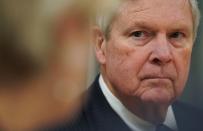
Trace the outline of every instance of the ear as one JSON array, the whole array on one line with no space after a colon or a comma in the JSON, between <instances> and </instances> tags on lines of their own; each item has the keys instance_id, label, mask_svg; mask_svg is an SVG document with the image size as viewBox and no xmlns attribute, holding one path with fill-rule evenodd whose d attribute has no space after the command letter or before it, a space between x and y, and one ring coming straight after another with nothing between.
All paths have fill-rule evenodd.
<instances>
[{"instance_id":1,"label":"ear","mask_svg":"<svg viewBox=\"0 0 203 131\"><path fill-rule=\"evenodd\" d=\"M93 27L92 32L93 38L93 42L95 50L95 52L97 59L98 60L100 64L105 64L106 62L106 41L103 33L99 27L98 26L94 26L96 27Z\"/></svg>"}]
</instances>

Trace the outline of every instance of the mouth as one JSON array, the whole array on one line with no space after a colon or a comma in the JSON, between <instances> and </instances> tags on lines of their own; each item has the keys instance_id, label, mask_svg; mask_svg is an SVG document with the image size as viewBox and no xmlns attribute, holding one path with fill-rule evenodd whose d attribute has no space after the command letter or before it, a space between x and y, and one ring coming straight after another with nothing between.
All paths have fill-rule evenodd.
<instances>
[{"instance_id":1,"label":"mouth","mask_svg":"<svg viewBox=\"0 0 203 131\"><path fill-rule=\"evenodd\" d=\"M174 82L173 82L172 78L171 78L167 76L146 76L142 78L141 81L143 87L150 87L152 89L157 89L161 88L159 89L171 88Z\"/></svg>"},{"instance_id":2,"label":"mouth","mask_svg":"<svg viewBox=\"0 0 203 131\"><path fill-rule=\"evenodd\" d=\"M143 77L141 77L141 81L148 80L168 80L173 81L173 79L171 77L158 75L147 75Z\"/></svg>"}]
</instances>

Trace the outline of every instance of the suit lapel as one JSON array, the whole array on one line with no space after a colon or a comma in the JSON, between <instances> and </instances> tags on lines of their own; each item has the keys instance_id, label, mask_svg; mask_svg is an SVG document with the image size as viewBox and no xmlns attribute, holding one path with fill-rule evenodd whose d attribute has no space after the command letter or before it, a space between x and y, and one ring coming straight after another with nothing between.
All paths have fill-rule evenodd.
<instances>
[{"instance_id":1,"label":"suit lapel","mask_svg":"<svg viewBox=\"0 0 203 131\"><path fill-rule=\"evenodd\" d=\"M97 76L97 78L90 88L89 91L90 94L88 103L85 109L85 111L87 114L87 119L89 124L91 124L90 126L93 131L130 131L129 127L125 124L117 114L113 110L110 106L102 92L99 85L98 78Z\"/></svg>"}]
</instances>

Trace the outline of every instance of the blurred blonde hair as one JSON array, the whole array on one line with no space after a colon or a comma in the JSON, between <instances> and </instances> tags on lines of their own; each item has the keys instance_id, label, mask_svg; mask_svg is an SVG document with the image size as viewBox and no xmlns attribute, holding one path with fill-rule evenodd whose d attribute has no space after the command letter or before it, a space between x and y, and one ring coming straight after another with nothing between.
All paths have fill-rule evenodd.
<instances>
[{"instance_id":1,"label":"blurred blonde hair","mask_svg":"<svg viewBox=\"0 0 203 131\"><path fill-rule=\"evenodd\" d=\"M55 43L55 28L57 21L57 17L62 14L69 11L70 8L81 8L85 13L85 11L89 13L92 12L90 6L89 6L92 0L16 0L1 0L0 3L1 8L0 11L1 19L0 30L1 28L0 35L0 50L6 50L7 55L10 55L8 59L13 59L14 62L8 63L15 68L18 72L18 70L25 71L26 69L26 65L30 65L29 69L34 71L32 72L36 72L35 68L40 69L46 66L48 58L51 53L57 49L59 44ZM1 45L6 45L7 49L1 48ZM15 63L18 65L13 65L10 63ZM22 62L26 64L22 66ZM20 56L23 60L21 62ZM11 48L15 50L11 50ZM18 67L22 68L20 69Z\"/></svg>"}]
</instances>

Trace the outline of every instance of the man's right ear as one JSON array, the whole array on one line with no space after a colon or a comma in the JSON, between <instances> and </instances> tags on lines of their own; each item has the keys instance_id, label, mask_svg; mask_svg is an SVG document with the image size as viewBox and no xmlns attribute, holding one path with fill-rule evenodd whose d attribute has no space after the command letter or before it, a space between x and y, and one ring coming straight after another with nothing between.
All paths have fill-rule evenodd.
<instances>
[{"instance_id":1,"label":"man's right ear","mask_svg":"<svg viewBox=\"0 0 203 131\"><path fill-rule=\"evenodd\" d=\"M106 42L105 37L101 29L97 26L96 26L94 27L93 27L92 31L93 41L95 52L97 59L100 64L105 64L106 62Z\"/></svg>"}]
</instances>

